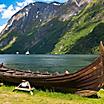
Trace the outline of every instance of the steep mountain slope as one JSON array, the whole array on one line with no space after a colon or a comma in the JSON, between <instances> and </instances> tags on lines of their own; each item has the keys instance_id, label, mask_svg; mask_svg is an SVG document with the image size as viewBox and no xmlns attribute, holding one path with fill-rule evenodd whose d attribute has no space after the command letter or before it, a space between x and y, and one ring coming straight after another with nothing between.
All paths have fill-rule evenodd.
<instances>
[{"instance_id":1,"label":"steep mountain slope","mask_svg":"<svg viewBox=\"0 0 104 104\"><path fill-rule=\"evenodd\" d=\"M73 15L75 15L86 6L89 2L88 0L69 0L68 2L63 4L56 2L49 3L37 2L27 5L27 6L12 16L10 20L8 22L6 26L3 30L0 35L0 53L16 53L16 51L19 51L20 53L24 53L28 50L30 50L31 53L50 53L54 48L56 44L56 46L55 50L53 53L57 51L57 42L58 44L60 43L59 40L71 26L69 25L73 22L70 22Z\"/></svg>"},{"instance_id":2,"label":"steep mountain slope","mask_svg":"<svg viewBox=\"0 0 104 104\"><path fill-rule=\"evenodd\" d=\"M60 39L60 41L56 44L55 48L52 53L55 54L59 54L76 53L82 53L80 54L86 53L88 54L93 53L97 53L98 51L98 47L99 43L101 40L104 41L104 1L100 0L96 1L98 0L94 0L86 6L80 13L72 18L69 23L70 27L68 31L64 34L63 35Z\"/></svg>"},{"instance_id":3,"label":"steep mountain slope","mask_svg":"<svg viewBox=\"0 0 104 104\"><path fill-rule=\"evenodd\" d=\"M12 17L8 22L7 25L1 33L0 38L0 47L1 53L14 53L17 51L21 51L19 52L23 53L27 50L30 50L32 54L33 53L46 53L50 52L53 48L55 43L57 43L58 38L60 38L61 34L65 28L67 23L63 21L64 17L69 18L66 12L68 12L66 6L62 4L55 2L49 4L40 2L38 2L30 4L21 10L13 16ZM64 11L60 11L62 10L62 6L61 8L62 5L64 9L65 7ZM73 13L74 15L74 12Z\"/></svg>"}]
</instances>

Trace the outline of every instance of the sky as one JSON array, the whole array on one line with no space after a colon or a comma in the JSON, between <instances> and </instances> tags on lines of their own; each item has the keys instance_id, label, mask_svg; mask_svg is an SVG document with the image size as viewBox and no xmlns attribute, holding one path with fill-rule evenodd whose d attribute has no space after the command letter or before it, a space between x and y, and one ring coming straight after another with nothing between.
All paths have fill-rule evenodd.
<instances>
[{"instance_id":1,"label":"sky","mask_svg":"<svg viewBox=\"0 0 104 104\"><path fill-rule=\"evenodd\" d=\"M38 1L44 2L48 2L48 3L53 1L57 1L62 3L68 1L66 0L0 0L0 33L1 31L5 26L7 22L12 16L13 15L25 6L29 4L30 3L32 3Z\"/></svg>"}]
</instances>

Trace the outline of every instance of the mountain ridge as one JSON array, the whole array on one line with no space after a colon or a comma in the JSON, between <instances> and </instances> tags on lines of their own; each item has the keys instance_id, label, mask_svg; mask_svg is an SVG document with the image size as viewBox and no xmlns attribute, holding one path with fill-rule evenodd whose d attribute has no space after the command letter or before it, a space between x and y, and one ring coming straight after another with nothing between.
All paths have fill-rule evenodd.
<instances>
[{"instance_id":1,"label":"mountain ridge","mask_svg":"<svg viewBox=\"0 0 104 104\"><path fill-rule=\"evenodd\" d=\"M82 42L77 43L81 38L87 36L86 32L87 33L89 34L92 28L92 32L93 34L93 29L95 29L98 23L93 24L93 22L92 17L95 17L93 11L97 8L92 9L92 11L88 10L91 9L93 5L99 5L104 2L100 2L100 3L95 0L94 1L88 0L70 0L66 3L57 3L59 2L46 3L38 2L30 4L14 15L12 17L8 22L10 22L0 35L0 52L3 53L16 53L16 51L20 51L20 53L25 53L29 49L31 53L40 54L45 54L49 53L56 54L60 54L79 53L91 53L95 52L96 49L90 50L86 52L88 47L85 45L86 48L82 51L80 46L79 48L73 48L78 46L76 44L80 45L81 46ZM93 25L90 25L90 21L88 24L88 20L90 20L91 18L91 24ZM87 20L84 19L89 19ZM79 21L80 23L77 22ZM80 31L78 32L75 31ZM74 34L79 34L77 35ZM97 45L98 41L96 44Z\"/></svg>"}]
</instances>

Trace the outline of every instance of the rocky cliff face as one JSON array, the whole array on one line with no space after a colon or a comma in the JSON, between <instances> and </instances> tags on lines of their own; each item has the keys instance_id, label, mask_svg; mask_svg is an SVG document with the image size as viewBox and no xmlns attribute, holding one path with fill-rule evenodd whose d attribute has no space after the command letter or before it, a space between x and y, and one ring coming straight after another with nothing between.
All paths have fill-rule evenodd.
<instances>
[{"instance_id":1,"label":"rocky cliff face","mask_svg":"<svg viewBox=\"0 0 104 104\"><path fill-rule=\"evenodd\" d=\"M5 28L1 33L2 34L6 33L5 32L6 30L6 32L13 29L17 29L22 33L26 32L27 31L27 27L31 27L29 25L34 23L35 25L35 26L39 24L37 23L47 22L51 20L51 19L55 17L56 13L60 7L60 4L56 6L56 5L39 2L37 2L35 3L30 4L18 12L14 15L12 17L8 22L6 27ZM35 24L36 23L38 24Z\"/></svg>"},{"instance_id":2,"label":"rocky cliff face","mask_svg":"<svg viewBox=\"0 0 104 104\"><path fill-rule=\"evenodd\" d=\"M2 31L0 35L0 52L3 53L16 53L16 51L19 51L20 53L24 53L25 51L30 50L32 54L33 53L47 53L51 52L54 48L55 44L57 43L59 39L66 30L70 27L69 25L69 21L72 16L77 15L79 11L85 7L90 1L86 0L70 0L66 3L60 3L56 2L48 3L38 2L32 3L28 5L18 12L11 17L6 26Z\"/></svg>"}]
</instances>

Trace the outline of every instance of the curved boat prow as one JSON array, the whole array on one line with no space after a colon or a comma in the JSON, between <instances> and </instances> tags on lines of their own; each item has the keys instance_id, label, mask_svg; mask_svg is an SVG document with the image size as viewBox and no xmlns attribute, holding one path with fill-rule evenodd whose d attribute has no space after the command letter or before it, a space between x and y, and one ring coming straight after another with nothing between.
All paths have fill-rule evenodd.
<instances>
[{"instance_id":1,"label":"curved boat prow","mask_svg":"<svg viewBox=\"0 0 104 104\"><path fill-rule=\"evenodd\" d=\"M104 56L104 46L102 41L100 41L99 49L100 53L100 54Z\"/></svg>"}]
</instances>

